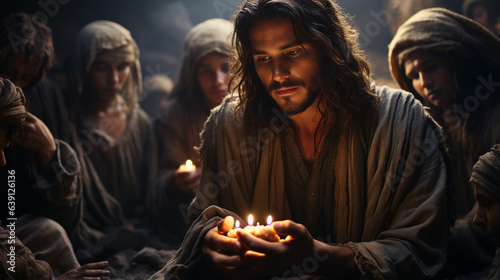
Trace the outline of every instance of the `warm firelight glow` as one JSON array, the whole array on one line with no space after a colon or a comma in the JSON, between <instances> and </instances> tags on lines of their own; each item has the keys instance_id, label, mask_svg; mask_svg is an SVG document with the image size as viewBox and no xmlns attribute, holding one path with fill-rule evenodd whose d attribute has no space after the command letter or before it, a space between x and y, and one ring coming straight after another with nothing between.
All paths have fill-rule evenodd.
<instances>
[{"instance_id":1,"label":"warm firelight glow","mask_svg":"<svg viewBox=\"0 0 500 280\"><path fill-rule=\"evenodd\" d=\"M193 164L193 162L192 161L188 159L185 164L187 167L191 167Z\"/></svg>"},{"instance_id":2,"label":"warm firelight glow","mask_svg":"<svg viewBox=\"0 0 500 280\"><path fill-rule=\"evenodd\" d=\"M253 225L253 217L251 213L248 217L248 225L251 226Z\"/></svg>"},{"instance_id":3,"label":"warm firelight glow","mask_svg":"<svg viewBox=\"0 0 500 280\"><path fill-rule=\"evenodd\" d=\"M237 220L236 219L234 226L235 228L239 228L240 226L240 222Z\"/></svg>"},{"instance_id":4,"label":"warm firelight glow","mask_svg":"<svg viewBox=\"0 0 500 280\"><path fill-rule=\"evenodd\" d=\"M270 214L267 219L267 225L271 225L272 223L272 217Z\"/></svg>"}]
</instances>

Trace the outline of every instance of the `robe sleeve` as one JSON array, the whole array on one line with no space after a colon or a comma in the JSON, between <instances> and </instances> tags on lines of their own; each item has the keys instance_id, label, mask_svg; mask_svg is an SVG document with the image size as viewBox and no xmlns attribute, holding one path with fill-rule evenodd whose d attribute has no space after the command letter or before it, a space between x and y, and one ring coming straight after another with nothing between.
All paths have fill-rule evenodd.
<instances>
[{"instance_id":1,"label":"robe sleeve","mask_svg":"<svg viewBox=\"0 0 500 280\"><path fill-rule=\"evenodd\" d=\"M48 179L35 171L35 179L34 187L43 199L39 210L42 214L55 220L59 223L69 232L74 228L81 218L82 212L81 197L82 199L82 186L80 174L80 164L74 150L65 142L55 138L56 146L56 152L53 160L49 163L51 173Z\"/></svg>"}]
</instances>

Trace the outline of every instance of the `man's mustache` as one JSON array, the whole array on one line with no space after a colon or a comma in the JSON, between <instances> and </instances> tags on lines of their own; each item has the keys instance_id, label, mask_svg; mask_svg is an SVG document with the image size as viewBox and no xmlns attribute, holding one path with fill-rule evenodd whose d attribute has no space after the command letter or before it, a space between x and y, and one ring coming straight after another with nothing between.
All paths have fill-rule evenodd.
<instances>
[{"instance_id":1,"label":"man's mustache","mask_svg":"<svg viewBox=\"0 0 500 280\"><path fill-rule=\"evenodd\" d=\"M297 87L301 86L305 87L305 84L303 80L299 79L288 79L283 82L279 82L275 81L270 85L267 88L269 93L270 93L275 90L286 87Z\"/></svg>"}]
</instances>

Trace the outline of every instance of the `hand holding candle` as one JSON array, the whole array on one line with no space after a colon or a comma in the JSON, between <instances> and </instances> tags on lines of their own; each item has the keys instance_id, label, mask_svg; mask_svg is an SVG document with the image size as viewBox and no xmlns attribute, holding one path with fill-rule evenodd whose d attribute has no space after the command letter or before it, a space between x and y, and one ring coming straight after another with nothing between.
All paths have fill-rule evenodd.
<instances>
[{"instance_id":1,"label":"hand holding candle","mask_svg":"<svg viewBox=\"0 0 500 280\"><path fill-rule=\"evenodd\" d=\"M239 230L243 230L257 237L267 241L274 242L279 241L280 238L275 231L271 225L272 223L272 217L269 215L267 219L267 225L265 226L257 224L256 226L253 226L253 217L251 213L248 218L248 226L242 229L239 228L239 221L235 221L235 227L228 232L227 236L230 237L237 238L236 232Z\"/></svg>"},{"instance_id":2,"label":"hand holding candle","mask_svg":"<svg viewBox=\"0 0 500 280\"><path fill-rule=\"evenodd\" d=\"M196 167L191 160L188 159L185 164L181 164L179 167L179 171L184 172L192 172L196 170Z\"/></svg>"}]
</instances>

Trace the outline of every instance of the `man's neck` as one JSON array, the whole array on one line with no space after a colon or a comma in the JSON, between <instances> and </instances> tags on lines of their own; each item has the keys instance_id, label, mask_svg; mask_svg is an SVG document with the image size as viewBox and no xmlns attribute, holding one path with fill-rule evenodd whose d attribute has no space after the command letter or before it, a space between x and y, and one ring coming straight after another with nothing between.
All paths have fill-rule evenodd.
<instances>
[{"instance_id":1,"label":"man's neck","mask_svg":"<svg viewBox=\"0 0 500 280\"><path fill-rule=\"evenodd\" d=\"M319 139L315 139L316 132L321 119L321 114L317 107L317 102L314 102L310 107L303 112L299 114L290 117L292 122L295 133L296 141L298 145L301 152L302 159L306 162L310 162L316 159L321 148L322 143L324 138L326 134L322 133L318 134Z\"/></svg>"}]
</instances>

